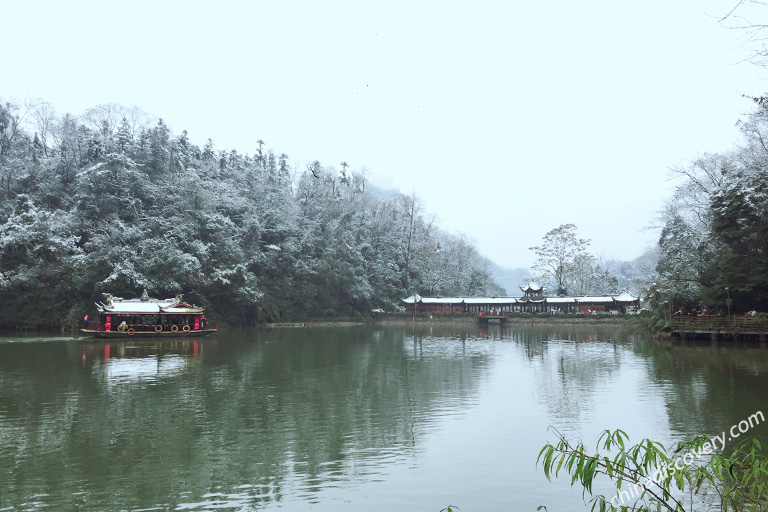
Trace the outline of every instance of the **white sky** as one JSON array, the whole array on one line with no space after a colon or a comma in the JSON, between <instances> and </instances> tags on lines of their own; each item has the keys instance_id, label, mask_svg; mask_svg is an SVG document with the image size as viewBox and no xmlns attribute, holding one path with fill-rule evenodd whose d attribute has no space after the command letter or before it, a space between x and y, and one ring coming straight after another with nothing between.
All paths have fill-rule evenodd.
<instances>
[{"instance_id":1,"label":"white sky","mask_svg":"<svg viewBox=\"0 0 768 512\"><path fill-rule=\"evenodd\" d=\"M565 223L575 223L581 236L592 239L591 253L608 258L633 259L656 240L658 230L647 230L671 190L667 169L703 153L727 150L739 139L735 123L751 106L740 94L763 94L765 69L743 62L749 55L740 33L722 28L715 20L733 8L737 0L564 1L371 1L193 1L65 1L5 2L0 37L0 99L43 98L61 113L82 114L86 109L106 102L134 106L165 120L176 135L186 128L193 142L202 145L209 136L218 148L253 154L260 138L277 153L286 152L301 169L315 158L328 167L346 160L354 171L366 167L372 182L419 195L444 229L470 235L482 253L504 267L529 267L534 257L528 247L539 244L546 231Z\"/></svg>"}]
</instances>

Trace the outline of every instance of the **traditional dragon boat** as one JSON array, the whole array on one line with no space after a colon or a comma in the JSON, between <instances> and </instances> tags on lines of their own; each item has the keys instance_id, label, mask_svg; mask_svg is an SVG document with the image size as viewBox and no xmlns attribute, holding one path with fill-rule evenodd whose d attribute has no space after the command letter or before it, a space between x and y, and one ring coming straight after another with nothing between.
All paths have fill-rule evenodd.
<instances>
[{"instance_id":1,"label":"traditional dragon boat","mask_svg":"<svg viewBox=\"0 0 768 512\"><path fill-rule=\"evenodd\" d=\"M81 333L101 338L131 338L193 336L203 336L218 331L218 325L208 325L204 315L204 308L184 302L181 295L168 299L150 299L145 289L140 298L125 299L104 293L105 300L96 304L98 315L98 321L85 321Z\"/></svg>"}]
</instances>

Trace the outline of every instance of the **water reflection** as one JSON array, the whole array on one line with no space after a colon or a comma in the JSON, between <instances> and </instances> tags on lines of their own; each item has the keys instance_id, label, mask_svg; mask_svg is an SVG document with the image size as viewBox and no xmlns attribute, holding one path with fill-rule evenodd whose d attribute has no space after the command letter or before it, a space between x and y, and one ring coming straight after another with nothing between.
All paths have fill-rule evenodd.
<instances>
[{"instance_id":1,"label":"water reflection","mask_svg":"<svg viewBox=\"0 0 768 512\"><path fill-rule=\"evenodd\" d=\"M178 340L172 340L105 342L84 343L82 347L82 363L96 362L92 368L93 375L111 386L123 383L134 382L155 383L162 380L199 367L199 361L205 346L208 351L215 349L219 343L215 340L206 340L204 344L197 340Z\"/></svg>"},{"instance_id":2,"label":"water reflection","mask_svg":"<svg viewBox=\"0 0 768 512\"><path fill-rule=\"evenodd\" d=\"M13 470L6 477L4 500L19 505L38 489L50 489L43 503L63 505L75 494L82 509L109 510L118 495L121 507L237 508L281 501L286 492L309 502L317 501L319 491L377 478L380 466L406 460L417 451L417 440L429 427L434 411L445 396L454 407L472 393L472 370L480 361L436 353L427 362L406 353L403 331L377 331L374 336L354 329L312 331L279 330L234 334L223 342L87 343L57 347L42 344L28 345L2 358L0 420L3 466Z\"/></svg>"},{"instance_id":3,"label":"water reflection","mask_svg":"<svg viewBox=\"0 0 768 512\"><path fill-rule=\"evenodd\" d=\"M635 344L636 351L653 362L648 379L665 387L664 399L672 429L688 435L700 433L710 435L719 433L758 410L768 411L768 404L763 391L768 388L768 351L756 344L744 343L738 344L685 342L681 343L660 344L643 341Z\"/></svg>"},{"instance_id":4,"label":"water reflection","mask_svg":"<svg viewBox=\"0 0 768 512\"><path fill-rule=\"evenodd\" d=\"M588 439L593 432L618 426L644 435L674 438L693 431L713 434L754 412L768 381L768 352L742 347L661 344L602 328L539 328L509 325L440 324L379 328L268 329L217 334L217 339L128 342L37 341L0 344L0 510L262 510L276 508L326 510L439 509L451 501L466 510L494 510L513 503L532 510L545 501L552 508L571 509L578 501L567 488L551 487L533 465L549 424Z\"/></svg>"}]
</instances>

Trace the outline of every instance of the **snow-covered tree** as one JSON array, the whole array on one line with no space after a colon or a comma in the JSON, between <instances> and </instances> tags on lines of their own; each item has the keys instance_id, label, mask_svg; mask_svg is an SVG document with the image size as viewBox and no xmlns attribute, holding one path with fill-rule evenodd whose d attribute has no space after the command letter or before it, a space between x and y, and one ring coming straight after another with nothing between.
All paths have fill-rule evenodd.
<instances>
[{"instance_id":1,"label":"snow-covered tree","mask_svg":"<svg viewBox=\"0 0 768 512\"><path fill-rule=\"evenodd\" d=\"M442 232L414 194L378 198L367 191L364 168L356 170L343 161L340 171L313 161L303 173L281 152L279 157L260 140L255 157L232 150L217 150L210 139L201 150L190 141L187 132L175 136L161 118L149 126L150 117L135 108L99 104L79 117L68 114L58 119L52 107L40 102L31 119L37 137L25 132L21 112L13 103L0 106L0 287L4 326L73 324L103 291L128 295L147 288L155 296L183 294L191 300L208 305L210 314L232 323L326 316L361 315L379 306L392 312L409 293L484 295L502 293L489 276L487 264L467 238ZM43 319L32 313L42 308L48 312Z\"/></svg>"},{"instance_id":2,"label":"snow-covered tree","mask_svg":"<svg viewBox=\"0 0 768 512\"><path fill-rule=\"evenodd\" d=\"M590 245L590 240L579 238L576 234L577 226L569 223L550 230L542 239L542 244L530 248L535 254L534 270L538 272L542 281L552 281L557 295L569 293L567 287L575 261L586 253L586 248Z\"/></svg>"}]
</instances>

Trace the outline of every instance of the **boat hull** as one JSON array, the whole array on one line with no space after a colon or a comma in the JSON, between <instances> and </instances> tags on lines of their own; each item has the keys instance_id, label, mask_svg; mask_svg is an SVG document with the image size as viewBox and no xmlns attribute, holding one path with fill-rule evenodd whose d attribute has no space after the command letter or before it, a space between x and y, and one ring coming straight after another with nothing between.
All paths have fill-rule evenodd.
<instances>
[{"instance_id":1,"label":"boat hull","mask_svg":"<svg viewBox=\"0 0 768 512\"><path fill-rule=\"evenodd\" d=\"M128 339L135 338L163 338L188 337L192 336L196 337L208 335L217 331L219 329L203 329L184 331L180 329L176 332L170 331L163 331L157 332L153 330L147 331L136 331L132 333L125 331L100 331L85 329L80 329L83 334L99 338L107 338L111 339L116 338Z\"/></svg>"}]
</instances>

